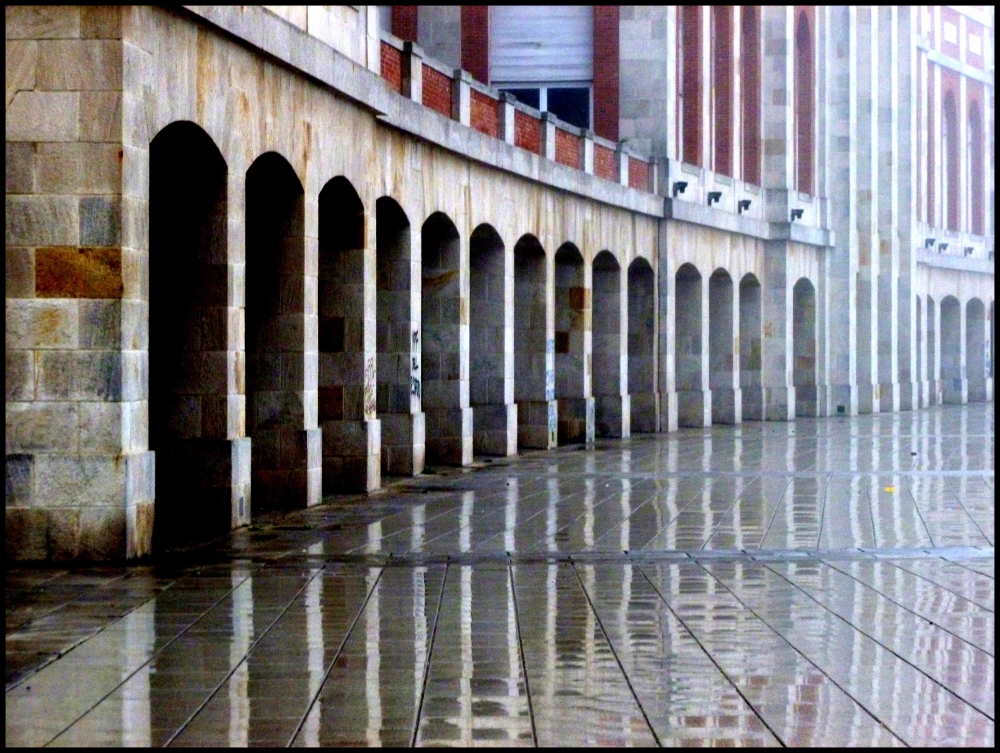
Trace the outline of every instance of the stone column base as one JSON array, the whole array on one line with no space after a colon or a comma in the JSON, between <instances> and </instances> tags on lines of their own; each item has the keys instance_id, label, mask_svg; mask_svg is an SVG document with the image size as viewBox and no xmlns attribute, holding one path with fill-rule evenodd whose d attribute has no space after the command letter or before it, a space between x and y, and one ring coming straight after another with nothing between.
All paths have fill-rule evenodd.
<instances>
[{"instance_id":1,"label":"stone column base","mask_svg":"<svg viewBox=\"0 0 1000 753\"><path fill-rule=\"evenodd\" d=\"M557 400L558 406L558 444L588 443L593 442L595 435L595 398L562 398Z\"/></svg>"},{"instance_id":2,"label":"stone column base","mask_svg":"<svg viewBox=\"0 0 1000 753\"><path fill-rule=\"evenodd\" d=\"M512 456L517 454L518 432L517 404L479 405L472 407L473 415L473 449L475 453L487 455Z\"/></svg>"},{"instance_id":3,"label":"stone column base","mask_svg":"<svg viewBox=\"0 0 1000 753\"><path fill-rule=\"evenodd\" d=\"M549 401L522 401L517 403L517 439L519 447L538 449L550 449L557 446L558 407L555 400Z\"/></svg>"},{"instance_id":4,"label":"stone column base","mask_svg":"<svg viewBox=\"0 0 1000 753\"><path fill-rule=\"evenodd\" d=\"M759 385L741 386L741 417L743 421L752 420L759 421L764 420L764 393L763 388Z\"/></svg>"},{"instance_id":5,"label":"stone column base","mask_svg":"<svg viewBox=\"0 0 1000 753\"><path fill-rule=\"evenodd\" d=\"M660 431L665 432L670 432L677 431L678 427L678 396L676 392L665 392L661 393L660 408Z\"/></svg>"},{"instance_id":6,"label":"stone column base","mask_svg":"<svg viewBox=\"0 0 1000 753\"><path fill-rule=\"evenodd\" d=\"M654 433L660 430L660 402L658 393L639 393L630 395L630 433Z\"/></svg>"},{"instance_id":7,"label":"stone column base","mask_svg":"<svg viewBox=\"0 0 1000 753\"><path fill-rule=\"evenodd\" d=\"M920 405L919 384L912 382L901 382L898 384L899 392L899 410L904 411L910 411L919 409Z\"/></svg>"},{"instance_id":8,"label":"stone column base","mask_svg":"<svg viewBox=\"0 0 1000 753\"><path fill-rule=\"evenodd\" d=\"M941 379L942 388L941 392L943 404L967 404L969 391L968 379Z\"/></svg>"},{"instance_id":9,"label":"stone column base","mask_svg":"<svg viewBox=\"0 0 1000 753\"><path fill-rule=\"evenodd\" d=\"M322 437L320 428L304 430L280 428L268 430L258 430L251 438L252 455L251 470L255 508L260 511L279 509L299 509L319 504L322 494Z\"/></svg>"},{"instance_id":10,"label":"stone column base","mask_svg":"<svg viewBox=\"0 0 1000 753\"><path fill-rule=\"evenodd\" d=\"M470 407L464 408L429 408L424 411L426 418L426 452L428 461L464 466L471 465L473 457L473 412Z\"/></svg>"},{"instance_id":11,"label":"stone column base","mask_svg":"<svg viewBox=\"0 0 1000 753\"><path fill-rule=\"evenodd\" d=\"M713 387L711 397L711 415L713 424L738 424L742 422L742 392L741 388L721 387Z\"/></svg>"},{"instance_id":12,"label":"stone column base","mask_svg":"<svg viewBox=\"0 0 1000 753\"><path fill-rule=\"evenodd\" d=\"M631 404L630 395L594 395L595 435L599 437L620 438L630 437L631 431Z\"/></svg>"},{"instance_id":13,"label":"stone column base","mask_svg":"<svg viewBox=\"0 0 1000 753\"><path fill-rule=\"evenodd\" d=\"M942 405L944 402L943 394L944 390L943 385L943 380L938 379L928 381L929 389L929 394L928 401L929 405Z\"/></svg>"},{"instance_id":14,"label":"stone column base","mask_svg":"<svg viewBox=\"0 0 1000 753\"><path fill-rule=\"evenodd\" d=\"M857 389L855 385L846 384L826 386L826 409L822 415L843 417L857 415Z\"/></svg>"},{"instance_id":15,"label":"stone column base","mask_svg":"<svg viewBox=\"0 0 1000 753\"><path fill-rule=\"evenodd\" d=\"M251 467L252 444L249 437L243 437L228 441L231 445L230 501L231 515L231 528L235 529L250 524L252 519L251 492L252 492Z\"/></svg>"},{"instance_id":16,"label":"stone column base","mask_svg":"<svg viewBox=\"0 0 1000 753\"><path fill-rule=\"evenodd\" d=\"M858 414L876 414L880 412L880 394L879 385L869 384L858 384Z\"/></svg>"},{"instance_id":17,"label":"stone column base","mask_svg":"<svg viewBox=\"0 0 1000 753\"><path fill-rule=\"evenodd\" d=\"M708 390L677 390L677 414L678 426L687 427L706 427L711 425L712 415L712 392Z\"/></svg>"},{"instance_id":18,"label":"stone column base","mask_svg":"<svg viewBox=\"0 0 1000 753\"><path fill-rule=\"evenodd\" d=\"M900 384L896 382L882 383L878 384L880 397L880 412L896 412L900 410Z\"/></svg>"},{"instance_id":19,"label":"stone column base","mask_svg":"<svg viewBox=\"0 0 1000 753\"><path fill-rule=\"evenodd\" d=\"M381 483L381 421L376 420L356 420L326 421L321 425L323 452L322 468L324 493L353 492L370 492L379 488Z\"/></svg>"},{"instance_id":20,"label":"stone column base","mask_svg":"<svg viewBox=\"0 0 1000 753\"><path fill-rule=\"evenodd\" d=\"M381 424L381 455L383 475L416 476L423 472L425 463L425 413L377 414Z\"/></svg>"},{"instance_id":21,"label":"stone column base","mask_svg":"<svg viewBox=\"0 0 1000 753\"><path fill-rule=\"evenodd\" d=\"M921 381L917 383L917 391L919 399L919 405L921 408L925 408L931 405L930 399L931 398L929 381Z\"/></svg>"},{"instance_id":22,"label":"stone column base","mask_svg":"<svg viewBox=\"0 0 1000 753\"><path fill-rule=\"evenodd\" d=\"M796 414L796 387L763 387L764 401L764 421L793 421Z\"/></svg>"},{"instance_id":23,"label":"stone column base","mask_svg":"<svg viewBox=\"0 0 1000 753\"><path fill-rule=\"evenodd\" d=\"M992 397L992 379L967 379L967 402L988 402Z\"/></svg>"},{"instance_id":24,"label":"stone column base","mask_svg":"<svg viewBox=\"0 0 1000 753\"><path fill-rule=\"evenodd\" d=\"M794 415L804 417L816 417L820 415L819 390L816 385L796 385L794 388L794 396L795 404Z\"/></svg>"}]
</instances>

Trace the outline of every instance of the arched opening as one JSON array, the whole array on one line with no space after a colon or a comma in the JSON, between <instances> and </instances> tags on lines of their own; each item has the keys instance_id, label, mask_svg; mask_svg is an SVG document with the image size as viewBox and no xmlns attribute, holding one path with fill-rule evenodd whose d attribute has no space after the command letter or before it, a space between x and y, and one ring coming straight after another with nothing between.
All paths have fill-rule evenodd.
<instances>
[{"instance_id":1,"label":"arched opening","mask_svg":"<svg viewBox=\"0 0 1000 753\"><path fill-rule=\"evenodd\" d=\"M924 334L922 330L922 298L919 294L915 296L916 346L915 350L916 372L917 407L925 407L926 403L926 399L923 392L923 385L926 380L926 376L923 369L925 361L924 358Z\"/></svg>"},{"instance_id":2,"label":"arched opening","mask_svg":"<svg viewBox=\"0 0 1000 753\"><path fill-rule=\"evenodd\" d=\"M938 361L937 316L937 309L933 297L927 295L927 311L926 334L927 351L928 393L928 401L930 405L935 405L940 403L939 389L940 369Z\"/></svg>"},{"instance_id":3,"label":"arched opening","mask_svg":"<svg viewBox=\"0 0 1000 753\"><path fill-rule=\"evenodd\" d=\"M415 306L418 301L419 263L412 258L410 222L398 203L390 197L382 197L376 201L376 304L377 382L376 400L378 417L381 422L382 475L416 475L422 472L424 464L425 435L422 411L421 329Z\"/></svg>"},{"instance_id":4,"label":"arched opening","mask_svg":"<svg viewBox=\"0 0 1000 753\"><path fill-rule=\"evenodd\" d=\"M796 185L799 192L813 194L814 124L813 108L814 90L813 37L808 16L803 10L798 16L796 27L795 84L796 152Z\"/></svg>"},{"instance_id":5,"label":"arched opening","mask_svg":"<svg viewBox=\"0 0 1000 753\"><path fill-rule=\"evenodd\" d=\"M318 351L318 420L322 429L323 492L367 490L378 486L378 468L369 473L367 429L363 438L358 438L358 423L375 417L374 393L365 389L364 302L365 210L360 198L351 183L345 177L336 177L328 182L319 194L318 205Z\"/></svg>"},{"instance_id":6,"label":"arched opening","mask_svg":"<svg viewBox=\"0 0 1000 753\"><path fill-rule=\"evenodd\" d=\"M609 437L628 436L629 418L622 396L621 285L621 268L615 256L607 251L602 251L593 260L592 373L593 394L595 399L595 431L598 436Z\"/></svg>"},{"instance_id":7,"label":"arched opening","mask_svg":"<svg viewBox=\"0 0 1000 753\"><path fill-rule=\"evenodd\" d=\"M743 419L764 420L764 407L762 383L762 306L760 282L754 274L747 274L740 280L739 299L739 315L740 325L739 336L740 384L742 400L742 415Z\"/></svg>"},{"instance_id":8,"label":"arched opening","mask_svg":"<svg viewBox=\"0 0 1000 753\"><path fill-rule=\"evenodd\" d=\"M587 406L585 390L585 353L584 342L587 313L590 308L589 293L585 288L583 256L576 246L567 242L558 249L555 256L555 329L554 340L555 362L555 390L558 403L558 443L571 443L587 441Z\"/></svg>"},{"instance_id":9,"label":"arched opening","mask_svg":"<svg viewBox=\"0 0 1000 753\"><path fill-rule=\"evenodd\" d=\"M211 138L193 122L177 122L166 127L151 141L149 200L149 447L156 455L154 530L156 548L194 537L206 537L229 529L234 518L249 516L248 495L244 494L244 515L233 516L230 475L213 473L215 467L231 466L227 377L235 360L227 330L230 317L228 280L227 165ZM237 384L235 399L243 387Z\"/></svg>"},{"instance_id":10,"label":"arched opening","mask_svg":"<svg viewBox=\"0 0 1000 753\"><path fill-rule=\"evenodd\" d=\"M680 32L678 36L679 48L678 62L680 83L678 90L680 95L681 127L680 132L682 161L694 165L702 165L701 140L702 111L701 101L701 6L681 6L680 11Z\"/></svg>"},{"instance_id":11,"label":"arched opening","mask_svg":"<svg viewBox=\"0 0 1000 753\"><path fill-rule=\"evenodd\" d=\"M526 234L516 244L514 250L515 301L514 310L514 350L515 400L517 404L517 421L518 443L519 447L547 449L556 445L557 418L553 401L555 397L554 372L548 358L546 288L547 276L545 252L536 238Z\"/></svg>"},{"instance_id":12,"label":"arched opening","mask_svg":"<svg viewBox=\"0 0 1000 753\"><path fill-rule=\"evenodd\" d=\"M962 318L962 306L954 296L947 296L942 299L940 310L940 345L942 393L942 401L947 404L964 404L967 400L967 387L964 376Z\"/></svg>"},{"instance_id":13,"label":"arched opening","mask_svg":"<svg viewBox=\"0 0 1000 753\"><path fill-rule=\"evenodd\" d=\"M979 298L971 298L966 305L966 358L969 402L983 402L987 401L986 333L985 305Z\"/></svg>"},{"instance_id":14,"label":"arched opening","mask_svg":"<svg viewBox=\"0 0 1000 753\"><path fill-rule=\"evenodd\" d=\"M466 465L472 462L471 412L468 408L467 389L463 390L463 382L468 383L468 361L463 362L461 355L468 347L468 322L463 326L460 275L461 241L455 225L444 213L436 212L427 219L421 229L422 276L421 311L422 334L421 339L422 405L426 418L426 450L428 459L437 462Z\"/></svg>"},{"instance_id":15,"label":"arched opening","mask_svg":"<svg viewBox=\"0 0 1000 753\"><path fill-rule=\"evenodd\" d=\"M960 149L957 110L954 94L949 90L944 96L942 125L943 157L942 175L943 181L943 202L946 214L946 225L947 229L958 232L960 220L960 200L959 177Z\"/></svg>"},{"instance_id":16,"label":"arched opening","mask_svg":"<svg viewBox=\"0 0 1000 753\"><path fill-rule=\"evenodd\" d=\"M747 182L760 185L760 96L761 98L759 8L755 6L744 6L742 10L741 29L741 120L743 136L742 147L742 179Z\"/></svg>"},{"instance_id":17,"label":"arched opening","mask_svg":"<svg viewBox=\"0 0 1000 753\"><path fill-rule=\"evenodd\" d=\"M473 412L473 448L476 453L507 456L515 454L517 445L517 421L513 374L514 318L512 269L507 268L504 242L494 228L487 224L481 224L473 231L470 241L470 331L469 340L470 362L470 401Z\"/></svg>"},{"instance_id":18,"label":"arched opening","mask_svg":"<svg viewBox=\"0 0 1000 753\"><path fill-rule=\"evenodd\" d=\"M733 6L714 6L711 8L713 32L712 56L713 60L712 72L714 93L713 113L714 141L714 171L727 176L733 176L732 154L733 142L732 112L733 78Z\"/></svg>"},{"instance_id":19,"label":"arched opening","mask_svg":"<svg viewBox=\"0 0 1000 753\"><path fill-rule=\"evenodd\" d=\"M734 424L741 421L742 414L738 376L738 357L735 350L733 297L734 289L732 278L726 270L720 268L714 271L709 280L709 386L712 392L712 423Z\"/></svg>"},{"instance_id":20,"label":"arched opening","mask_svg":"<svg viewBox=\"0 0 1000 753\"><path fill-rule=\"evenodd\" d=\"M969 123L969 149L970 183L969 189L971 212L971 232L976 235L983 235L985 231L985 196L986 190L984 176L984 142L982 118L978 101L973 101L970 106Z\"/></svg>"},{"instance_id":21,"label":"arched opening","mask_svg":"<svg viewBox=\"0 0 1000 753\"><path fill-rule=\"evenodd\" d=\"M710 423L710 412L706 411L707 406L705 368L702 339L703 308L702 295L702 276L692 264L684 264L678 269L675 279L676 298L675 303L675 378L678 397L678 422L680 426L703 426Z\"/></svg>"},{"instance_id":22,"label":"arched opening","mask_svg":"<svg viewBox=\"0 0 1000 753\"><path fill-rule=\"evenodd\" d=\"M816 361L817 344L816 339L816 312L815 289L812 283L806 278L799 278L793 289L793 383L795 390L796 416L818 416Z\"/></svg>"},{"instance_id":23,"label":"arched opening","mask_svg":"<svg viewBox=\"0 0 1000 753\"><path fill-rule=\"evenodd\" d=\"M255 510L303 507L308 504L310 450L305 432L306 362L304 195L301 183L291 165L278 153L270 152L257 158L246 173L246 316L247 430L252 442L251 465ZM315 458L317 481L321 474L321 455Z\"/></svg>"},{"instance_id":24,"label":"arched opening","mask_svg":"<svg viewBox=\"0 0 1000 753\"><path fill-rule=\"evenodd\" d=\"M631 408L630 431L649 434L657 430L658 408L655 381L656 340L655 333L655 289L653 269L646 259L639 257L632 262L628 270L628 388Z\"/></svg>"}]
</instances>

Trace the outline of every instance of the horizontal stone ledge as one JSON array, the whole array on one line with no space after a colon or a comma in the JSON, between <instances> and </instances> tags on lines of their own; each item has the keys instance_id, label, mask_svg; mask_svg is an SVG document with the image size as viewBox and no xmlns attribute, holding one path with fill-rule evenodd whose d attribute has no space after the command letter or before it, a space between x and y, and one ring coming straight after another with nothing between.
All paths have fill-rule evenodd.
<instances>
[{"instance_id":1,"label":"horizontal stone ledge","mask_svg":"<svg viewBox=\"0 0 1000 753\"><path fill-rule=\"evenodd\" d=\"M768 222L738 215L686 201L673 199L666 197L664 201L664 210L663 215L666 219L689 223L766 240L785 240L825 248L833 247L837 241L833 232L823 228L815 228L793 223L780 223Z\"/></svg>"}]
</instances>

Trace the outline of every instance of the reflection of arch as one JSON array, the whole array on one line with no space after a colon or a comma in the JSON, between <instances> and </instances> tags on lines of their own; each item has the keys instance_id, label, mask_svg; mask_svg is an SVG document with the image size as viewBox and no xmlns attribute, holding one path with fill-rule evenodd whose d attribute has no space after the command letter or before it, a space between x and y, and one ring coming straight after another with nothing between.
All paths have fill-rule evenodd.
<instances>
[{"instance_id":1,"label":"reflection of arch","mask_svg":"<svg viewBox=\"0 0 1000 753\"><path fill-rule=\"evenodd\" d=\"M513 326L513 286L507 266L503 239L491 225L481 223L472 233L470 239L469 394L473 412L473 443L476 454L509 455L516 453L516 418L513 387L513 353L509 361L506 355L514 345Z\"/></svg>"},{"instance_id":2,"label":"reflection of arch","mask_svg":"<svg viewBox=\"0 0 1000 753\"><path fill-rule=\"evenodd\" d=\"M675 278L675 378L678 395L678 421L681 426L703 426L706 422L703 399L706 388L704 381L703 346L702 278L700 272L691 263L685 263L677 270Z\"/></svg>"},{"instance_id":3,"label":"reflection of arch","mask_svg":"<svg viewBox=\"0 0 1000 753\"><path fill-rule=\"evenodd\" d=\"M559 442L577 442L586 440L585 366L584 341L587 312L590 307L585 282L584 259L579 249L572 242L565 242L557 250L555 256L555 329L554 336L555 366L555 395L558 400Z\"/></svg>"},{"instance_id":4,"label":"reflection of arch","mask_svg":"<svg viewBox=\"0 0 1000 753\"><path fill-rule=\"evenodd\" d=\"M963 326L961 305L956 297L950 295L943 298L940 307L940 348L942 391L943 403L966 403L967 394L962 350L963 342L962 330Z\"/></svg>"},{"instance_id":5,"label":"reflection of arch","mask_svg":"<svg viewBox=\"0 0 1000 753\"><path fill-rule=\"evenodd\" d=\"M526 234L519 239L514 248L515 301L514 306L514 350L515 398L518 408L517 422L519 447L547 448L555 444L555 425L550 423L548 401L554 399L554 384L550 387L547 382L547 301L546 290L547 276L545 252L535 235Z\"/></svg>"},{"instance_id":6,"label":"reflection of arch","mask_svg":"<svg viewBox=\"0 0 1000 753\"><path fill-rule=\"evenodd\" d=\"M813 156L814 152L813 95L814 87L813 38L809 17L805 11L800 11L796 24L795 87L796 96L795 109L796 131L796 165L797 189L805 193L813 194Z\"/></svg>"},{"instance_id":7,"label":"reflection of arch","mask_svg":"<svg viewBox=\"0 0 1000 753\"><path fill-rule=\"evenodd\" d=\"M755 6L742 6L741 53L741 68L742 76L741 101L743 138L742 143L743 154L742 179L753 184L760 184L760 99L761 95L759 9Z\"/></svg>"},{"instance_id":8,"label":"reflection of arch","mask_svg":"<svg viewBox=\"0 0 1000 753\"><path fill-rule=\"evenodd\" d=\"M803 416L817 416L816 369L816 304L815 287L809 279L803 277L798 280L793 289L793 383L795 387L796 415Z\"/></svg>"},{"instance_id":9,"label":"reflection of arch","mask_svg":"<svg viewBox=\"0 0 1000 753\"><path fill-rule=\"evenodd\" d=\"M631 407L630 431L635 432L656 432L658 407L656 402L655 371L655 290L653 269L646 259L638 257L628 267L628 389Z\"/></svg>"},{"instance_id":10,"label":"reflection of arch","mask_svg":"<svg viewBox=\"0 0 1000 753\"><path fill-rule=\"evenodd\" d=\"M762 306L760 282L754 274L748 273L741 279L739 287L739 336L740 384L742 400L742 415L743 419L764 420L764 406L762 388Z\"/></svg>"},{"instance_id":11,"label":"reflection of arch","mask_svg":"<svg viewBox=\"0 0 1000 753\"><path fill-rule=\"evenodd\" d=\"M942 172L943 180L943 189L946 227L951 230L959 231L959 170L960 152L958 118L954 94L949 90L945 95L943 105L942 135L944 164Z\"/></svg>"},{"instance_id":12,"label":"reflection of arch","mask_svg":"<svg viewBox=\"0 0 1000 753\"><path fill-rule=\"evenodd\" d=\"M422 404L426 417L427 457L435 461L465 465L472 462L472 437L463 430L463 415L468 406L463 397L462 381L468 379L468 365L462 363L462 343L460 266L461 248L459 233L450 218L442 212L434 212L424 223L421 229L422 276L421 301L421 338Z\"/></svg>"},{"instance_id":13,"label":"reflection of arch","mask_svg":"<svg viewBox=\"0 0 1000 753\"><path fill-rule=\"evenodd\" d=\"M229 475L212 474L213 462L224 463L230 458L226 380L212 380L210 370L201 366L209 360L226 364L230 348L225 326L212 328L212 337L204 337L202 322L225 322L229 319L227 191L227 164L211 138L195 123L175 122L162 129L151 142L149 190L149 449L156 452L155 526L156 548L193 535L204 537L229 529L232 517Z\"/></svg>"},{"instance_id":14,"label":"reflection of arch","mask_svg":"<svg viewBox=\"0 0 1000 753\"><path fill-rule=\"evenodd\" d=\"M377 383L376 398L377 412L381 422L382 474L411 475L422 472L424 441L423 427L416 417L421 411L420 327L412 307L414 288L418 283L412 256L410 222L400 205L392 198L384 196L376 200L376 303Z\"/></svg>"},{"instance_id":15,"label":"reflection of arch","mask_svg":"<svg viewBox=\"0 0 1000 753\"><path fill-rule=\"evenodd\" d=\"M308 349L305 340L305 279L304 192L298 177L286 159L273 151L259 156L246 172L246 287L247 431L252 440L251 470L254 487L254 503L257 509L306 506L308 491L308 445L302 434L305 424L303 353ZM276 447L288 448L288 452L274 453Z\"/></svg>"},{"instance_id":16,"label":"reflection of arch","mask_svg":"<svg viewBox=\"0 0 1000 753\"><path fill-rule=\"evenodd\" d=\"M971 230L973 234L980 235L985 233L984 168L984 146L983 125L979 102L973 99L969 109L969 156L971 212Z\"/></svg>"},{"instance_id":17,"label":"reflection of arch","mask_svg":"<svg viewBox=\"0 0 1000 753\"><path fill-rule=\"evenodd\" d=\"M318 195L318 421L322 424L347 420L357 422L374 417L374 405L365 400L364 369L364 294L365 208L353 185L342 175L329 180ZM350 430L336 422L323 433L323 490L327 492L343 490L345 482L364 490L377 479L348 478L344 468L354 463L360 447L349 447L342 437Z\"/></svg>"},{"instance_id":18,"label":"reflection of arch","mask_svg":"<svg viewBox=\"0 0 1000 753\"><path fill-rule=\"evenodd\" d=\"M965 346L966 354L966 371L968 383L968 401L983 402L987 400L986 380L987 376L986 363L986 333L985 304L978 298L972 298L966 304Z\"/></svg>"},{"instance_id":19,"label":"reflection of arch","mask_svg":"<svg viewBox=\"0 0 1000 753\"><path fill-rule=\"evenodd\" d=\"M621 371L622 364L621 339L621 268L614 255L606 250L596 255L593 261L592 364L592 381L595 404L596 432L601 436L621 436L629 433L626 429L629 416L623 414Z\"/></svg>"},{"instance_id":20,"label":"reflection of arch","mask_svg":"<svg viewBox=\"0 0 1000 753\"><path fill-rule=\"evenodd\" d=\"M709 385L712 392L712 423L737 423L742 419L736 382L736 365L734 357L733 304L734 287L732 278L724 268L717 268L709 278Z\"/></svg>"}]
</instances>

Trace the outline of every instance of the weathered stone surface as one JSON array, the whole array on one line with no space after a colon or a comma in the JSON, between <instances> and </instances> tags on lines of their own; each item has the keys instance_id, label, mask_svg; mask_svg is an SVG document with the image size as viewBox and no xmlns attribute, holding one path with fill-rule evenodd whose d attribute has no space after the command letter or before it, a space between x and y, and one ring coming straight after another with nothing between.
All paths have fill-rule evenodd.
<instances>
[{"instance_id":1,"label":"weathered stone surface","mask_svg":"<svg viewBox=\"0 0 1000 753\"><path fill-rule=\"evenodd\" d=\"M68 300L25 300L7 299L6 304L6 348L11 349L54 348L72 348L78 345L78 321L79 309L76 301Z\"/></svg>"},{"instance_id":2,"label":"weathered stone surface","mask_svg":"<svg viewBox=\"0 0 1000 753\"><path fill-rule=\"evenodd\" d=\"M42 143L37 145L37 186L39 193L84 195L91 194L113 194L121 191L121 148L117 144L78 142L74 143ZM96 243L93 245L117 245L110 243Z\"/></svg>"},{"instance_id":3,"label":"weathered stone surface","mask_svg":"<svg viewBox=\"0 0 1000 753\"><path fill-rule=\"evenodd\" d=\"M36 78L38 90L46 91L120 90L122 83L122 48L120 42L113 40L74 40L38 41L38 64Z\"/></svg>"},{"instance_id":4,"label":"weathered stone surface","mask_svg":"<svg viewBox=\"0 0 1000 753\"><path fill-rule=\"evenodd\" d=\"M71 6L15 6L6 6L5 31L7 39L71 39L80 37L80 22L81 8Z\"/></svg>"},{"instance_id":5,"label":"weathered stone surface","mask_svg":"<svg viewBox=\"0 0 1000 753\"><path fill-rule=\"evenodd\" d=\"M79 134L80 140L86 142L107 142L120 143L122 138L122 93L117 91L86 91L80 93L79 111L80 115Z\"/></svg>"},{"instance_id":6,"label":"weathered stone surface","mask_svg":"<svg viewBox=\"0 0 1000 753\"><path fill-rule=\"evenodd\" d=\"M38 142L75 141L79 134L80 93L74 92L20 91L13 95L7 108L5 121L7 141L34 141Z\"/></svg>"},{"instance_id":7,"label":"weathered stone surface","mask_svg":"<svg viewBox=\"0 0 1000 753\"><path fill-rule=\"evenodd\" d=\"M6 162L5 169L7 194L31 193L35 191L36 181L35 177L36 171L36 144L24 142L7 142L6 147Z\"/></svg>"},{"instance_id":8,"label":"weathered stone surface","mask_svg":"<svg viewBox=\"0 0 1000 753\"><path fill-rule=\"evenodd\" d=\"M116 248L96 248L46 247L35 250L36 295L41 298L97 298L114 299L121 298L123 290L121 263L121 251Z\"/></svg>"},{"instance_id":9,"label":"weathered stone surface","mask_svg":"<svg viewBox=\"0 0 1000 753\"><path fill-rule=\"evenodd\" d=\"M83 6L80 10L81 15L80 28L80 36L85 39L120 39L122 30L122 8L118 6Z\"/></svg>"},{"instance_id":10,"label":"weathered stone surface","mask_svg":"<svg viewBox=\"0 0 1000 753\"><path fill-rule=\"evenodd\" d=\"M49 246L53 245L70 246L79 245L79 200L72 196L29 196L7 195L6 200L6 245L11 246Z\"/></svg>"},{"instance_id":11,"label":"weathered stone surface","mask_svg":"<svg viewBox=\"0 0 1000 753\"><path fill-rule=\"evenodd\" d=\"M75 453L78 449L78 433L79 419L78 404L74 402L7 402L6 407L6 439L8 451L16 452Z\"/></svg>"},{"instance_id":12,"label":"weathered stone surface","mask_svg":"<svg viewBox=\"0 0 1000 753\"><path fill-rule=\"evenodd\" d=\"M9 108L16 93L20 91L32 91L35 87L38 45L37 41L13 41L8 38L6 45L6 108Z\"/></svg>"},{"instance_id":13,"label":"weathered stone surface","mask_svg":"<svg viewBox=\"0 0 1000 753\"><path fill-rule=\"evenodd\" d=\"M34 298L34 249L6 246L6 266L5 277L7 298Z\"/></svg>"}]
</instances>

